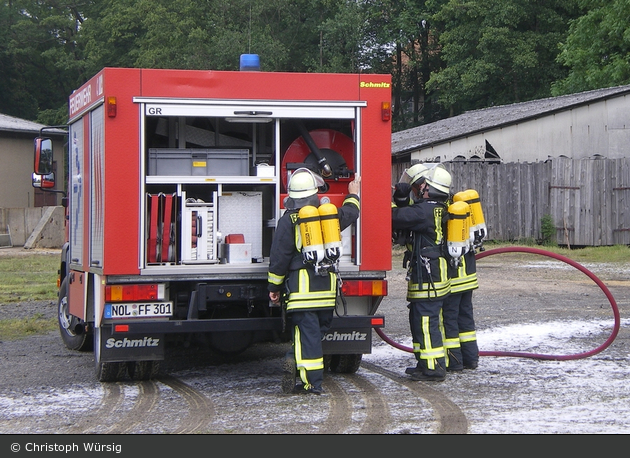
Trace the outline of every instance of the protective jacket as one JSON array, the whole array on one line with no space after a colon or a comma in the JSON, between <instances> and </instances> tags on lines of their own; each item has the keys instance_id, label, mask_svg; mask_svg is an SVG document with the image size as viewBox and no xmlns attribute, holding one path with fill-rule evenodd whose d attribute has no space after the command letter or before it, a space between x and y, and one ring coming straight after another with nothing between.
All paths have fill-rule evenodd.
<instances>
[{"instance_id":1,"label":"protective jacket","mask_svg":"<svg viewBox=\"0 0 630 458\"><path fill-rule=\"evenodd\" d=\"M429 199L425 199L416 202L411 205L402 207L392 206L392 229L397 230L407 230L412 232L412 240L409 247L410 253L409 276L407 298L409 302L442 298L450 293L450 281L448 273L448 263L444 255L445 231L444 218L446 211L444 203Z\"/></svg>"},{"instance_id":2,"label":"protective jacket","mask_svg":"<svg viewBox=\"0 0 630 458\"><path fill-rule=\"evenodd\" d=\"M471 249L460 258L460 262L456 269L456 271L451 274L451 293L458 293L470 290L477 289L479 286L477 278L475 251Z\"/></svg>"}]
</instances>

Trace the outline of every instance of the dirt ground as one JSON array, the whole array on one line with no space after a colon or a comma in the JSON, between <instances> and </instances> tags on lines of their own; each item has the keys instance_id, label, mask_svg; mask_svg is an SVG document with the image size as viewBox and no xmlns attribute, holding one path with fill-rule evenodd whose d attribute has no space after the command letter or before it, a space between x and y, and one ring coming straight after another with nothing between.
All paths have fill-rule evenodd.
<instances>
[{"instance_id":1,"label":"dirt ground","mask_svg":"<svg viewBox=\"0 0 630 458\"><path fill-rule=\"evenodd\" d=\"M453 410L464 431L471 434L630 433L630 296L630 262L582 265L602 283L604 290L587 274L563 262L545 256L523 253L501 253L478 260L479 289L473 295L481 356L478 370L449 375L444 383L409 385L403 369L414 362L411 355L374 336L374 353L364 356L364 363L354 379L331 376L324 383L330 394L316 399L306 396L288 398L279 393L280 365L285 348L262 346L229 363L191 350L161 364L162 381L153 385L122 383L106 386L94 380L92 354L67 351L56 332L13 342L0 342L0 434L15 433L95 432L166 433L187 431L177 423L187 418L192 432L275 434L298 433L432 433L443 431L445 419ZM392 271L388 272L389 294L377 312L385 316L385 335L402 346L411 344L405 296L406 284L399 258L394 258ZM37 312L54 318L57 303L43 302L0 305L0 319L29 316ZM508 350L531 354L572 356L600 348L593 356L566 361L489 355ZM99 402L99 417L110 419L111 424L102 424L76 406ZM615 339L602 349L616 321L620 325ZM304 408L311 409L312 419L303 420ZM33 250L11 249L18 254L34 254ZM382 377L379 372L388 372L389 378ZM126 427L118 430L124 417ZM1 249L0 256L10 251Z\"/></svg>"}]
</instances>

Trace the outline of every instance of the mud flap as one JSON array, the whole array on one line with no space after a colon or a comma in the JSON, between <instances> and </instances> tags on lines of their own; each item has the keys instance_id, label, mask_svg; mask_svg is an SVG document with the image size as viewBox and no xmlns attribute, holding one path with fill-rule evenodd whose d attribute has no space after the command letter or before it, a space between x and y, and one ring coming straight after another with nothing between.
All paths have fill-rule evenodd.
<instances>
[{"instance_id":1,"label":"mud flap","mask_svg":"<svg viewBox=\"0 0 630 458\"><path fill-rule=\"evenodd\" d=\"M344 316L344 317L334 317L331 327L322 339L323 353L328 355L341 354L367 354L371 353L372 345L372 329L375 327L383 327L385 318L373 316ZM380 322L376 326L373 322Z\"/></svg>"},{"instance_id":2,"label":"mud flap","mask_svg":"<svg viewBox=\"0 0 630 458\"><path fill-rule=\"evenodd\" d=\"M150 361L163 360L165 355L165 341L164 334L111 334L111 326L102 326L100 330L100 342L95 342L99 347L99 354L100 362L146 361Z\"/></svg>"}]
</instances>

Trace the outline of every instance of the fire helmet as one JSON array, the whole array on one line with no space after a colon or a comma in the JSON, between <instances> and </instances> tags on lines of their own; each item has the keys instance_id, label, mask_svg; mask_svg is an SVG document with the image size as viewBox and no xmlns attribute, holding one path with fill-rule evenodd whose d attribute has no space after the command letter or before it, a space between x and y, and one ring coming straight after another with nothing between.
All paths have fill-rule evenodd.
<instances>
[{"instance_id":1,"label":"fire helmet","mask_svg":"<svg viewBox=\"0 0 630 458\"><path fill-rule=\"evenodd\" d=\"M318 188L325 185L324 179L307 168L302 167L294 171L289 180L288 187L288 193L290 198L297 199L302 199L314 195L318 192Z\"/></svg>"},{"instance_id":2,"label":"fire helmet","mask_svg":"<svg viewBox=\"0 0 630 458\"><path fill-rule=\"evenodd\" d=\"M451 183L451 175L442 165L438 164L429 170L426 177L426 183L431 187L438 191L447 195L449 194Z\"/></svg>"},{"instance_id":3,"label":"fire helmet","mask_svg":"<svg viewBox=\"0 0 630 458\"><path fill-rule=\"evenodd\" d=\"M427 173L430 169L426 166L424 164L418 163L406 169L401 176L399 182L407 183L411 185L416 184L420 186L426 177Z\"/></svg>"}]
</instances>

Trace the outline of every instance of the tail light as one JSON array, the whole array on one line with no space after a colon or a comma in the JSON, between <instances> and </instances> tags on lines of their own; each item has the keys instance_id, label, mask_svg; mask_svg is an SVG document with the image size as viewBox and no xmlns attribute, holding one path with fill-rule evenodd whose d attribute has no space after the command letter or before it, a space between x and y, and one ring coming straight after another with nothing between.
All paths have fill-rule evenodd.
<instances>
[{"instance_id":1,"label":"tail light","mask_svg":"<svg viewBox=\"0 0 630 458\"><path fill-rule=\"evenodd\" d=\"M344 281L342 287L342 291L345 296L385 296L388 294L387 289L387 280L351 280L349 281Z\"/></svg>"},{"instance_id":2,"label":"tail light","mask_svg":"<svg viewBox=\"0 0 630 458\"><path fill-rule=\"evenodd\" d=\"M105 289L105 298L106 302L133 302L153 300L163 300L165 296L165 284L126 284L124 285L107 285Z\"/></svg>"}]
</instances>

